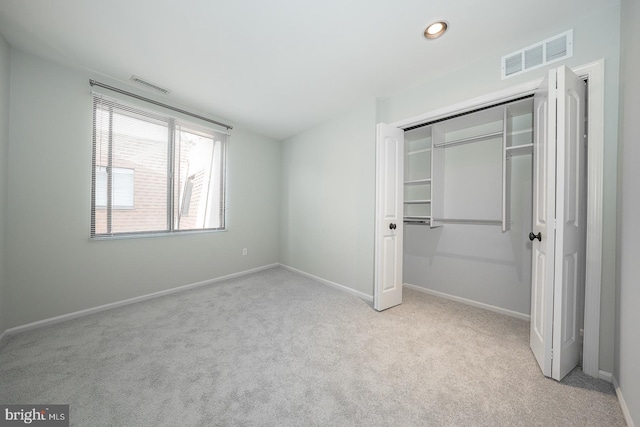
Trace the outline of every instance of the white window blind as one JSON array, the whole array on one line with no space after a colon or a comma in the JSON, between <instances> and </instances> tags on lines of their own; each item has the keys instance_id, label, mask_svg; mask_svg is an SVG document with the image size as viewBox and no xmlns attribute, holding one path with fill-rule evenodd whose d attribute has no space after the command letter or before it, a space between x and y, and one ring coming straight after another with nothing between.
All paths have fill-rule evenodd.
<instances>
[{"instance_id":1,"label":"white window blind","mask_svg":"<svg viewBox=\"0 0 640 427\"><path fill-rule=\"evenodd\" d=\"M205 127L183 121L176 117L125 103L99 94L93 94L93 136L91 216L91 237L106 237L133 234L166 233L199 230L219 230L225 228L225 173L227 134Z\"/></svg>"},{"instance_id":2,"label":"white window blind","mask_svg":"<svg viewBox=\"0 0 640 427\"><path fill-rule=\"evenodd\" d=\"M112 170L112 178L111 193L112 207L116 209L134 208L134 169L118 168L114 167ZM103 166L97 166L95 171L96 181L96 199L95 204L96 208L107 208L107 168Z\"/></svg>"}]
</instances>

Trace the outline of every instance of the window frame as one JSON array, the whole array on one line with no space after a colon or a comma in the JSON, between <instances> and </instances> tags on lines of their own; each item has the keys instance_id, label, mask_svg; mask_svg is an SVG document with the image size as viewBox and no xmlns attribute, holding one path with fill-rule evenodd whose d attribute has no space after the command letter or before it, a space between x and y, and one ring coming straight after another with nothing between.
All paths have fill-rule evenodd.
<instances>
[{"instance_id":1,"label":"window frame","mask_svg":"<svg viewBox=\"0 0 640 427\"><path fill-rule=\"evenodd\" d=\"M228 146L230 134L214 127L185 120L175 115L129 103L92 91L92 142L90 216L90 240L108 240L126 238L138 238L190 234L199 234L226 231L227 182L226 169ZM97 205L96 168L104 167L106 171L124 169L118 166L101 164L97 158L97 144L98 124L97 113L99 109L108 110L110 114L122 114L140 120L166 125L168 130L167 145L167 167L166 200L167 221L166 228L159 230L114 232L109 225L109 232L102 233L96 232L96 211L107 210L109 218L112 211L123 211L135 209L135 169L132 169L134 177L133 207L122 207L113 205L113 196L107 198L107 205L111 202L111 206ZM176 193L175 189L179 188L180 178L176 172L179 168L176 163L180 161L179 147L176 141L177 133L183 130L212 139L212 165L210 175L210 186L218 179L221 184L219 190L215 190L219 196L219 227L196 228L180 230L176 220L180 215L182 202L180 192ZM112 190L109 180L113 183L113 175L107 173L107 197ZM106 130L109 137L109 147L112 143L113 128ZM219 149L219 162L213 162L213 153ZM110 154L108 162L113 162ZM225 135L221 140L218 135ZM112 122L112 116L108 121Z\"/></svg>"}]
</instances>

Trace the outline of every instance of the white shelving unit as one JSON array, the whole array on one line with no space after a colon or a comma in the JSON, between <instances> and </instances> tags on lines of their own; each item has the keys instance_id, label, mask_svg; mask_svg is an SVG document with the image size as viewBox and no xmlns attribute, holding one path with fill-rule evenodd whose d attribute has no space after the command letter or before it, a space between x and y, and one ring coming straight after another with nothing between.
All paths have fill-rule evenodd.
<instances>
[{"instance_id":1,"label":"white shelving unit","mask_svg":"<svg viewBox=\"0 0 640 427\"><path fill-rule=\"evenodd\" d=\"M527 99L519 102L506 105L504 109L504 129L502 165L503 174L502 191L502 231L504 232L509 230L511 226L511 191L512 160L514 156L533 155L533 99Z\"/></svg>"},{"instance_id":2,"label":"white shelving unit","mask_svg":"<svg viewBox=\"0 0 640 427\"><path fill-rule=\"evenodd\" d=\"M427 224L433 226L432 222L431 207L432 202L431 197L432 177L431 170L432 158L431 160L432 148L431 126L427 126L405 132L405 166L404 189L404 221L408 223Z\"/></svg>"},{"instance_id":3,"label":"white shelving unit","mask_svg":"<svg viewBox=\"0 0 640 427\"><path fill-rule=\"evenodd\" d=\"M433 228L447 223L468 224L500 225L503 231L509 230L511 222L511 159L515 156L531 155L533 151L533 102L530 98L406 131L405 137L404 220L408 223L428 224Z\"/></svg>"},{"instance_id":4,"label":"white shelving unit","mask_svg":"<svg viewBox=\"0 0 640 427\"><path fill-rule=\"evenodd\" d=\"M510 214L511 194L511 159L515 156L531 155L533 151L533 99L527 99L453 118L405 132L404 222L428 224L433 228L448 223L468 224L501 225L503 231L509 230L511 222Z\"/></svg>"}]
</instances>

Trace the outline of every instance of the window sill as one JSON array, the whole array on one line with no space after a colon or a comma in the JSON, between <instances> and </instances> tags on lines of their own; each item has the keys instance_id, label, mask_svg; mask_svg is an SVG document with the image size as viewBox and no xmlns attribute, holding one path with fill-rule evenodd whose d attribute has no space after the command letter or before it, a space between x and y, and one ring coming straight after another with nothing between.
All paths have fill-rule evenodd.
<instances>
[{"instance_id":1,"label":"window sill","mask_svg":"<svg viewBox=\"0 0 640 427\"><path fill-rule=\"evenodd\" d=\"M228 229L223 229L190 230L166 232L167 231L159 232L137 233L126 233L110 235L99 235L89 238L90 241L104 241L128 239L154 238L163 237L188 235L209 234L224 232Z\"/></svg>"}]
</instances>

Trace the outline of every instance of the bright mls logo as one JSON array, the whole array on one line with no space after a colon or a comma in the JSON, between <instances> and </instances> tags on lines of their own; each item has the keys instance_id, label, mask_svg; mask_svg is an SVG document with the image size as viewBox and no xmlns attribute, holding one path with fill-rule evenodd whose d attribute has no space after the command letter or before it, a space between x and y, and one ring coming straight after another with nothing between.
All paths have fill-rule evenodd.
<instances>
[{"instance_id":1,"label":"bright mls logo","mask_svg":"<svg viewBox=\"0 0 640 427\"><path fill-rule=\"evenodd\" d=\"M31 425L41 427L69 427L69 405L0 405L0 427L24 425Z\"/></svg>"}]
</instances>

